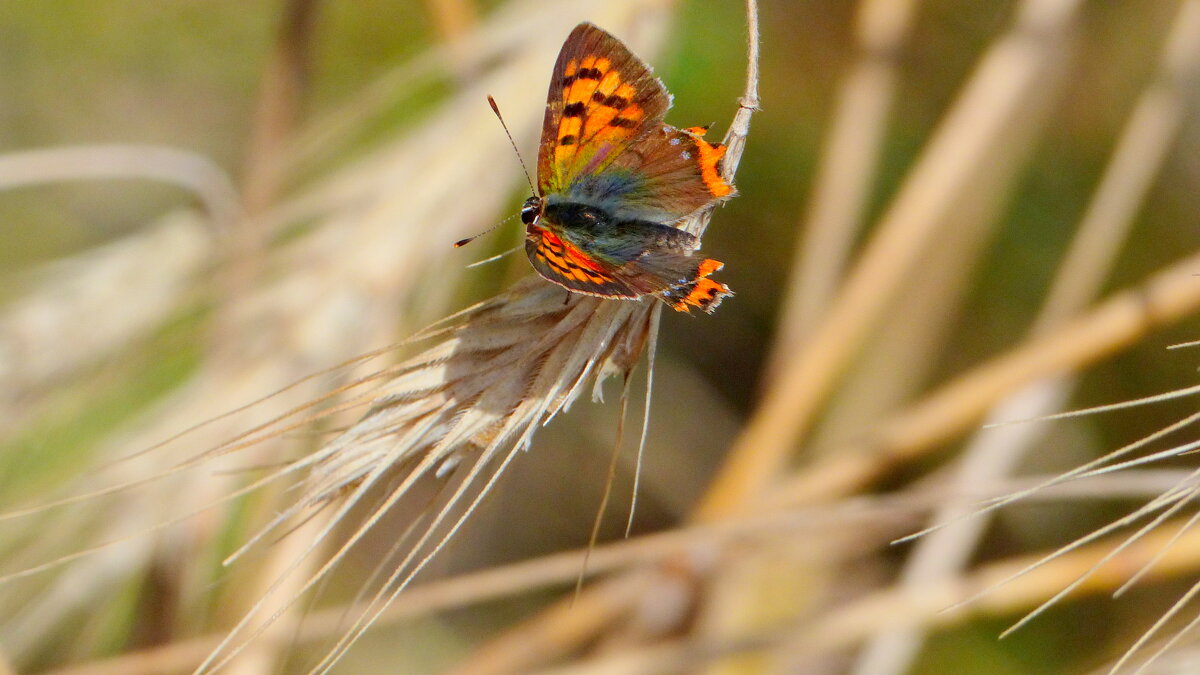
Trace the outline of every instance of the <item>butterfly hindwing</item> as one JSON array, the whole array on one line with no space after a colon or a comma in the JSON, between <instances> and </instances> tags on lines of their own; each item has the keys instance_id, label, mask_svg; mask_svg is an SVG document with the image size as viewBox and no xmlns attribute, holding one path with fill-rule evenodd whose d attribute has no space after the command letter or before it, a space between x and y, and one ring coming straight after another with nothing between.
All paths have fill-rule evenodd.
<instances>
[{"instance_id":1,"label":"butterfly hindwing","mask_svg":"<svg viewBox=\"0 0 1200 675\"><path fill-rule=\"evenodd\" d=\"M573 291L609 297L634 298L656 294L677 310L686 311L691 305L711 312L721 298L730 294L728 288L706 278L723 266L719 261L691 256L698 243L694 236L677 228L648 221L619 221L599 208L571 203L555 203L548 206L526 243L527 252L536 269L546 278Z\"/></svg>"},{"instance_id":2,"label":"butterfly hindwing","mask_svg":"<svg viewBox=\"0 0 1200 675\"><path fill-rule=\"evenodd\" d=\"M721 162L725 152L725 146L709 144L703 137L705 128L678 129L662 123L658 128L649 130L638 143L615 159L608 172L629 172L634 178L628 191L620 196L621 209L632 216L664 222L675 222L716 201L732 196L734 189L720 176Z\"/></svg>"},{"instance_id":3,"label":"butterfly hindwing","mask_svg":"<svg viewBox=\"0 0 1200 675\"><path fill-rule=\"evenodd\" d=\"M632 288L618 277L614 267L603 263L583 252L580 248L547 230L538 236L526 238L526 252L535 269L545 278L570 290L588 294L610 297L633 299L645 294Z\"/></svg>"}]
</instances>

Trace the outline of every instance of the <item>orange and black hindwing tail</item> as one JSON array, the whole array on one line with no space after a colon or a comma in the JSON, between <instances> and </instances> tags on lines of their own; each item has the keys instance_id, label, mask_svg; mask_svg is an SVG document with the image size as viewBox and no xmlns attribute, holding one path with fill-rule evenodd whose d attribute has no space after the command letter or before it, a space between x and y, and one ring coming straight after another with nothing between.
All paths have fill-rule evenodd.
<instances>
[{"instance_id":1,"label":"orange and black hindwing tail","mask_svg":"<svg viewBox=\"0 0 1200 675\"><path fill-rule=\"evenodd\" d=\"M723 298L734 295L725 284L712 280L708 276L724 267L722 263L713 259L705 259L699 264L696 278L685 284L677 286L662 292L662 297L665 302L677 311L690 313L690 307L697 307L708 313L712 313L720 304Z\"/></svg>"}]
</instances>

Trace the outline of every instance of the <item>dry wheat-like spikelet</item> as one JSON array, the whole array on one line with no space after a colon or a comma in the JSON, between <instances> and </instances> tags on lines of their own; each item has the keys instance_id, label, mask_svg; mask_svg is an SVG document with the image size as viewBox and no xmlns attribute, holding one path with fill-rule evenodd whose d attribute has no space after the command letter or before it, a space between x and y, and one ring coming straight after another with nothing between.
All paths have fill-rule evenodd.
<instances>
[{"instance_id":1,"label":"dry wheat-like spikelet","mask_svg":"<svg viewBox=\"0 0 1200 675\"><path fill-rule=\"evenodd\" d=\"M570 293L532 277L500 295L436 324L413 339L437 341L435 345L411 360L358 382L371 386L352 400L369 403L363 418L312 453L278 471L275 476L306 472L294 501L226 561L233 562L261 540L285 530L297 520L311 520L304 542L265 593L196 671L219 669L236 657L307 591L318 585L398 502L405 498L420 481L438 477L445 481L432 505L377 570L367 603L313 671L322 673L334 665L396 597L445 545L489 492L511 461L530 445L535 431L571 405L591 379L594 398L600 398L602 381L612 373L628 377L645 352L653 353L661 305L654 300L612 301ZM722 170L730 181L739 161L754 102L744 102L725 142L730 146ZM317 569L310 570L308 559L323 549L352 510L367 502L368 514ZM701 235L712 212L701 212L680 226ZM269 425L255 433L267 437L278 432ZM291 428L286 416L275 421Z\"/></svg>"},{"instance_id":2,"label":"dry wheat-like spikelet","mask_svg":"<svg viewBox=\"0 0 1200 675\"><path fill-rule=\"evenodd\" d=\"M485 93L496 94L513 118L530 123L513 126L518 141L531 138L555 39L585 17L618 30L635 27L639 42L649 48L669 15L669 3L614 2L598 8L591 2L544 3L518 0L495 12L481 28L474 58L489 63L485 76L467 82L436 107L427 123L374 143L369 152L251 218L282 243L263 250L270 275L239 290L221 327L221 354L205 360L183 385L149 410L139 424L107 439L97 453L108 466L60 489L66 497L35 508L6 513L6 536L23 545L8 547L4 579L10 583L51 567L65 568L56 576L0 596L0 634L8 654L22 660L37 652L71 616L111 599L124 581L159 564L171 567L181 595L194 600L210 595L204 562L191 552L214 541L230 516L216 507L230 505L252 488L299 479L307 468L318 469L303 485L318 491L296 501L313 528L334 511L334 494L351 495L378 479L354 461L464 450L471 443L518 443L578 394L582 381L606 364L622 370L635 361L657 312L639 303L616 303L597 311L595 301L563 303L563 293L536 287L502 312L488 302L444 325L439 336L463 347L459 354L440 353L444 363L361 376L362 358L312 378L306 374L391 340L401 308L441 313L458 276L438 264L452 250L449 244L491 217L511 195L511 175L494 167L511 159L511 149L487 111ZM185 292L162 283L180 276L164 274L147 284L143 276L120 274L96 289L138 299L161 286L190 302L200 293L199 272L214 264L214 247L197 247L179 269ZM377 413L336 441L336 450L296 460L288 437L328 418L345 425L344 414L378 399ZM103 343L82 356L101 359L156 328L170 302L135 305L149 314L117 334L92 330ZM314 545L294 553L306 530L267 550L275 569L302 577L292 559L312 558L327 529ZM401 454L394 452L396 437L370 423L407 420L433 433ZM327 154L332 124L318 122L289 155L296 162ZM448 371L465 378L452 388L419 390L409 406L387 397ZM142 256L167 266L161 247L123 247L114 258L119 270L139 269ZM51 526L47 509L89 500L95 507L71 526ZM564 321L562 334L548 334L525 359L517 354L533 330L558 317ZM509 362L489 373L478 370L488 350L510 340ZM400 375L393 387L340 402L335 396L359 386L386 383L391 373ZM50 363L74 373L88 364L52 358L62 340L38 340ZM570 387L555 388L548 375L555 368L577 369ZM162 438L188 443L187 460L169 456ZM154 542L144 536L186 519L186 529ZM61 294L30 295L34 309L50 307ZM404 416L419 413L420 401L442 409L441 418ZM492 327L464 336L462 322L470 317ZM470 195L447 189L411 190L426 183L442 187L471 184ZM246 484L247 467L280 467ZM440 47L416 61L435 73ZM517 412L492 408L514 398L527 401ZM120 313L99 315L93 328L108 327ZM225 597L223 611L235 612L242 599ZM432 269L439 273L437 288L420 281ZM353 110L358 114L388 106L379 101ZM476 406L474 417L454 413L461 405ZM507 428L499 419L518 412L519 422ZM233 405L255 400L254 406L226 414ZM569 350L572 338L594 351ZM284 499L303 493L299 487L280 493ZM534 378L508 383L506 376ZM451 425L459 431L439 439Z\"/></svg>"},{"instance_id":3,"label":"dry wheat-like spikelet","mask_svg":"<svg viewBox=\"0 0 1200 675\"><path fill-rule=\"evenodd\" d=\"M387 371L370 392L371 405L361 420L286 471L304 468L309 472L292 507L282 512L246 545L251 545L294 519L319 509L336 509L306 548L302 557L313 554L345 516L387 477L392 480L367 517L332 557L302 585L300 592L317 583L419 480L449 476L446 490L452 492L436 504L412 543L407 542L402 559L387 571L369 606L317 670L327 668L449 540L517 454L528 448L536 429L570 406L589 379L595 379L594 397L607 373L630 374L657 328L658 304L610 301L574 295L531 277L494 298L443 321L418 336L438 343L417 357Z\"/></svg>"}]
</instances>

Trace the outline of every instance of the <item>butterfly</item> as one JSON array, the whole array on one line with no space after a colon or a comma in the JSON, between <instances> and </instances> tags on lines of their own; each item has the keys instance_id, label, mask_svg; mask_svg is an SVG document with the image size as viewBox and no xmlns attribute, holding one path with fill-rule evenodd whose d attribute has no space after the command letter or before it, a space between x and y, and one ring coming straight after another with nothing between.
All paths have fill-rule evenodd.
<instances>
[{"instance_id":1,"label":"butterfly","mask_svg":"<svg viewBox=\"0 0 1200 675\"><path fill-rule=\"evenodd\" d=\"M651 295L684 313L694 306L711 313L731 290L708 277L723 267L720 261L691 255L699 246L699 238L676 227L684 219L734 195L734 188L720 176L725 147L704 141L705 127L677 128L663 122L673 99L648 65L612 35L590 23L580 23L568 36L557 59L550 84L537 165L537 194L524 201L520 218L526 226L525 249L540 276L573 292L609 298L635 299Z\"/></svg>"}]
</instances>

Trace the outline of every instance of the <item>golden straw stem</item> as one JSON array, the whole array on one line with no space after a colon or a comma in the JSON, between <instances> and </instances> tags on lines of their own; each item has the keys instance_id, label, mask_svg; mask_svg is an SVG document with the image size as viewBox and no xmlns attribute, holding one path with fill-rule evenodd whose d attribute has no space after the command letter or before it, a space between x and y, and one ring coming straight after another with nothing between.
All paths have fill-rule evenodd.
<instances>
[{"instance_id":1,"label":"golden straw stem","mask_svg":"<svg viewBox=\"0 0 1200 675\"><path fill-rule=\"evenodd\" d=\"M960 186L976 172L985 168L998 145L1007 142L1004 131L1012 118L1021 114L1027 105L1027 98L1043 84L1047 51L1057 48L1058 39L1073 19L1079 0L1059 0L1043 3L1025 3L1013 31L990 49L885 215L826 320L807 346L788 362L766 394L695 513L699 519L713 519L746 507L784 469L794 446L810 428L822 403L892 298L900 280L913 271L945 220L942 216L959 200Z\"/></svg>"}]
</instances>

